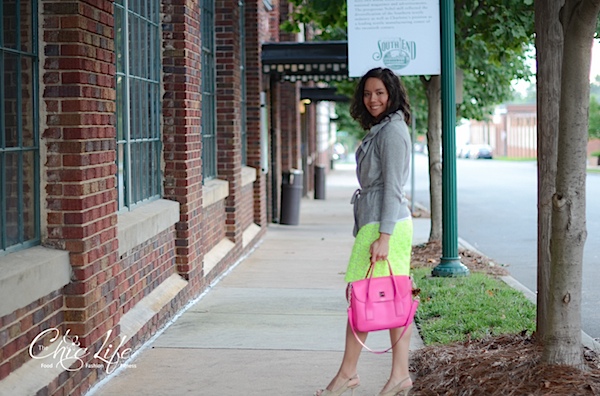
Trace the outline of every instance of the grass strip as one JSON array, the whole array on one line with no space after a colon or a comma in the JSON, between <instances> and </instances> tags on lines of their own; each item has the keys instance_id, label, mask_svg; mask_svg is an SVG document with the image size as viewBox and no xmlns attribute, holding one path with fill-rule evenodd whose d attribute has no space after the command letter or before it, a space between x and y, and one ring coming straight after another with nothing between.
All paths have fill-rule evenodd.
<instances>
[{"instance_id":1,"label":"grass strip","mask_svg":"<svg viewBox=\"0 0 600 396\"><path fill-rule=\"evenodd\" d=\"M505 284L502 280L475 271L465 277L431 277L431 268L416 268L411 271L417 287L421 289L420 294L420 304L415 319L421 336L425 345L447 344L468 339L474 340L502 334L513 334L525 331L531 334L535 328L536 308L522 293Z\"/></svg>"}]
</instances>

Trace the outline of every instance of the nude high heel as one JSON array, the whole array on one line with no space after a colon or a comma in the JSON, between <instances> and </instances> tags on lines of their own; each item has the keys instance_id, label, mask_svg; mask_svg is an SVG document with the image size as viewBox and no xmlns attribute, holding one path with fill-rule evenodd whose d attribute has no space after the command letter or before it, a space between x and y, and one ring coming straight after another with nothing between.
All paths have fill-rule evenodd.
<instances>
[{"instance_id":1,"label":"nude high heel","mask_svg":"<svg viewBox=\"0 0 600 396\"><path fill-rule=\"evenodd\" d=\"M406 381L410 379L410 377L408 377L404 379L390 390L384 393L379 393L379 395L377 396L407 396L409 392L412 388L412 385L408 387L404 388L402 388L402 384Z\"/></svg>"},{"instance_id":2,"label":"nude high heel","mask_svg":"<svg viewBox=\"0 0 600 396\"><path fill-rule=\"evenodd\" d=\"M317 396L340 396L348 390L352 390L351 395L354 395L354 390L360 385L360 381L358 375L355 375L343 383L338 389L331 391L327 389L318 390L314 395Z\"/></svg>"}]
</instances>

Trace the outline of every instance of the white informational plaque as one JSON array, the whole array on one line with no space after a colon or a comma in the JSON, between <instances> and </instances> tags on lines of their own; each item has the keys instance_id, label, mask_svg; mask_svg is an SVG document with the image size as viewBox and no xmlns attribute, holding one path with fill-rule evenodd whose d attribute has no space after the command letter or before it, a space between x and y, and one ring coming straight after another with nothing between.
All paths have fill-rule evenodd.
<instances>
[{"instance_id":1,"label":"white informational plaque","mask_svg":"<svg viewBox=\"0 0 600 396\"><path fill-rule=\"evenodd\" d=\"M348 36L348 64L350 77L360 77L373 67L386 67L392 70L398 75L439 75L441 71L440 36L440 19L439 0L347 0Z\"/></svg>"}]
</instances>

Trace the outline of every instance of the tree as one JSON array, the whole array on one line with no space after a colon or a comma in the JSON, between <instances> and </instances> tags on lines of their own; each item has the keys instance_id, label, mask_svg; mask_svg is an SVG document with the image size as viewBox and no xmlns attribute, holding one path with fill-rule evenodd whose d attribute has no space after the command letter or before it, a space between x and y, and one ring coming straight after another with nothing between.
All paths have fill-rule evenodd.
<instances>
[{"instance_id":1,"label":"tree","mask_svg":"<svg viewBox=\"0 0 600 396\"><path fill-rule=\"evenodd\" d=\"M455 2L456 28L456 51L457 67L463 71L464 77L463 102L457 105L457 119L466 118L480 120L491 114L494 106L511 98L511 81L515 79L527 79L531 72L526 64L527 50L533 41L533 0L460 0ZM442 235L442 211L441 188L442 184L441 159L441 76L422 76L415 78L403 78L410 94L411 103L417 103L417 122L420 114L426 114L429 161L431 224L430 240L440 240ZM346 39L346 0L333 0L326 2L306 0L289 0L295 7L291 21L283 25L288 29L298 29L299 24L308 24L315 27L315 31L320 32L323 39Z\"/></svg>"},{"instance_id":2,"label":"tree","mask_svg":"<svg viewBox=\"0 0 600 396\"><path fill-rule=\"evenodd\" d=\"M579 367L583 366L581 346L581 293L583 250L587 234L585 223L585 201L586 149L588 137L588 116L590 93L589 75L591 60L591 49L600 10L600 0L535 0L536 43L538 64L538 132L540 141L548 139L544 145L538 148L539 175L538 182L540 186L538 196L539 213L538 270L538 331L544 346L542 359L545 363L569 365ZM549 234L549 240L544 239Z\"/></svg>"},{"instance_id":3,"label":"tree","mask_svg":"<svg viewBox=\"0 0 600 396\"><path fill-rule=\"evenodd\" d=\"M555 1L535 1L535 16L537 60L537 122L538 168L538 238L537 249L538 253L537 296L537 322L536 329L538 337L544 340L546 328L545 324L548 319L550 274L549 268L550 258L550 246L552 207L552 197L555 192L555 182L557 159L558 140L559 96L560 89L559 85L563 43L561 37L562 33L558 19L544 19L543 15L556 15L560 9L560 5Z\"/></svg>"}]
</instances>

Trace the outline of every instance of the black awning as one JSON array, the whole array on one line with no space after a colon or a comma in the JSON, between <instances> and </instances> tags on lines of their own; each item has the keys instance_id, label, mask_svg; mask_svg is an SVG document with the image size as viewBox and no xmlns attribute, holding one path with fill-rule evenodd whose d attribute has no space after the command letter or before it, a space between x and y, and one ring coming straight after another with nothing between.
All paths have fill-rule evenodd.
<instances>
[{"instance_id":1,"label":"black awning","mask_svg":"<svg viewBox=\"0 0 600 396\"><path fill-rule=\"evenodd\" d=\"M314 87L301 87L300 90L301 99L309 99L312 101L326 101L343 102L347 102L351 99L346 96L338 94L335 87L322 88Z\"/></svg>"},{"instance_id":2,"label":"black awning","mask_svg":"<svg viewBox=\"0 0 600 396\"><path fill-rule=\"evenodd\" d=\"M263 73L274 75L283 80L294 82L299 81L339 81L348 79L347 65L348 61L348 49L346 41L333 41L329 42L292 42L266 43L262 45L262 57Z\"/></svg>"}]
</instances>

